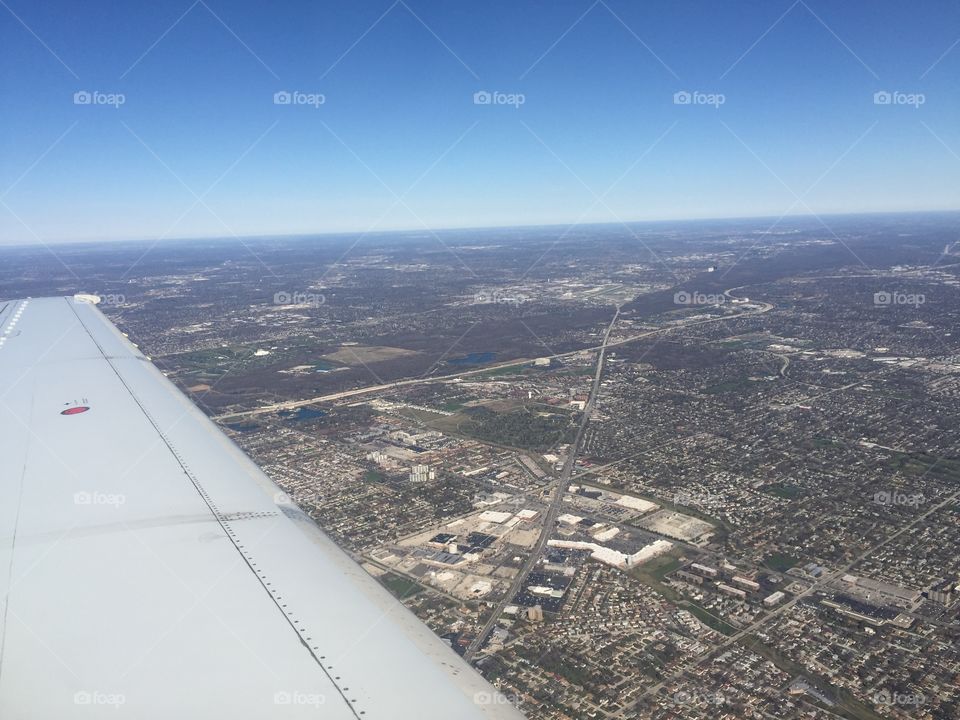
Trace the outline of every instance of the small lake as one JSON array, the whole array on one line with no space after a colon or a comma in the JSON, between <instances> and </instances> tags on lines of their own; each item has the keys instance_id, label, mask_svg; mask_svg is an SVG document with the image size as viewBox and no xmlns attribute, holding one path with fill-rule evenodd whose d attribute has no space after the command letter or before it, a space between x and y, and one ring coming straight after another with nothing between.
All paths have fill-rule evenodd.
<instances>
[{"instance_id":1,"label":"small lake","mask_svg":"<svg viewBox=\"0 0 960 720\"><path fill-rule=\"evenodd\" d=\"M294 410L282 410L278 412L279 416L295 421L301 421L314 419L326 416L327 412L323 410L319 410L306 407L301 407Z\"/></svg>"},{"instance_id":2,"label":"small lake","mask_svg":"<svg viewBox=\"0 0 960 720\"><path fill-rule=\"evenodd\" d=\"M319 361L313 364L313 372L325 373L330 372L338 368L338 366L326 361Z\"/></svg>"}]
</instances>

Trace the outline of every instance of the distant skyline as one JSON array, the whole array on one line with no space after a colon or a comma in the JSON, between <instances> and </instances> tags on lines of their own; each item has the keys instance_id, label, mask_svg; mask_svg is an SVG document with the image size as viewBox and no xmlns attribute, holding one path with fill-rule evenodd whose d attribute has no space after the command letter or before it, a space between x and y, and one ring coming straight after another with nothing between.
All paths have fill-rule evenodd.
<instances>
[{"instance_id":1,"label":"distant skyline","mask_svg":"<svg viewBox=\"0 0 960 720\"><path fill-rule=\"evenodd\" d=\"M127 5L3 0L0 4L0 139L0 245L25 245L79 241L189 238L680 220L956 210L960 170L960 4L940 0L910 5L892 1L833 3L822 0L745 0L736 3L591 1L462 4L412 0L323 4L204 0Z\"/></svg>"}]
</instances>

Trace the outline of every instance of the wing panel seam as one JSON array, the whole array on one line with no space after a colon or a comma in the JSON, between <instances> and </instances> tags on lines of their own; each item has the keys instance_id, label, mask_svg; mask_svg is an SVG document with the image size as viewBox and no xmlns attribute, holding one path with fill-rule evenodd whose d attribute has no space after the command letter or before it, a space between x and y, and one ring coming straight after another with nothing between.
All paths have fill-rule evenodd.
<instances>
[{"instance_id":1,"label":"wing panel seam","mask_svg":"<svg viewBox=\"0 0 960 720\"><path fill-rule=\"evenodd\" d=\"M318 648L310 645L304 631L299 628L293 619L293 613L285 612L277 599L277 593L267 586L265 578L253 565L252 555L248 555L238 541L229 520L223 516L212 498L199 480L190 470L186 462L132 389L74 308L70 307L81 326L98 349L104 359L175 459L245 563L292 630L297 634L299 640L334 687L354 716L360 720L360 714L366 713L357 709L328 670L334 667L324 665L325 656L317 656Z\"/></svg>"}]
</instances>

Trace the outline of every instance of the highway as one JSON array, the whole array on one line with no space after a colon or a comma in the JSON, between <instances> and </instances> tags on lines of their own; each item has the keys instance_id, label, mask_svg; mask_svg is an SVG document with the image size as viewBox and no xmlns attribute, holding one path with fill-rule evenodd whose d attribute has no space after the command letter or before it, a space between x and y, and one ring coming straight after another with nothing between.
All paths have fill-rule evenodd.
<instances>
[{"instance_id":1,"label":"highway","mask_svg":"<svg viewBox=\"0 0 960 720\"><path fill-rule=\"evenodd\" d=\"M604 334L597 358L594 377L587 403L581 416L575 440L569 447L564 465L559 475L550 486L551 500L548 509L542 517L541 530L537 543L528 555L521 569L487 621L481 631L466 650L464 657L467 661L471 661L501 616L506 606L510 604L541 556L551 536L560 511L567 484L570 480L589 420L598 398L606 351L609 346L609 337L620 314L620 307L618 306Z\"/></svg>"},{"instance_id":2,"label":"highway","mask_svg":"<svg viewBox=\"0 0 960 720\"><path fill-rule=\"evenodd\" d=\"M598 353L591 390L580 421L575 439L569 449L562 471L547 489L551 494L550 505L542 517L540 537L528 555L521 569L477 636L468 647L464 656L468 662L472 660L501 616L506 606L510 604L541 556L551 536L562 505L565 489L572 476L587 427L598 398L607 350L660 334L767 312L775 306L768 303L758 303L761 307L736 314L689 321L647 331L612 342L610 338L622 308L617 307L604 333L600 345L547 356L552 360L592 351ZM497 369L528 365L532 360L524 358L451 375L410 379L349 390L304 400L281 402L255 409L216 416L215 420L225 421L300 407L322 402L329 402L418 384L436 382L454 382L466 377L481 375ZM732 293L737 287L724 292L728 299L734 299Z\"/></svg>"}]
</instances>

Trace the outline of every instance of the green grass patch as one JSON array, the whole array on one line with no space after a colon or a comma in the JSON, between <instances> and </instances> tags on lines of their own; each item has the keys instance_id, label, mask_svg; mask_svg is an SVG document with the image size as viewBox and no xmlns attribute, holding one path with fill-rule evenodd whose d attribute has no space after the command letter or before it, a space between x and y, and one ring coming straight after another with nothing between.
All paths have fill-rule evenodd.
<instances>
[{"instance_id":1,"label":"green grass patch","mask_svg":"<svg viewBox=\"0 0 960 720\"><path fill-rule=\"evenodd\" d=\"M799 563L800 559L784 553L775 553L768 556L764 559L764 564L771 569L778 572L785 572Z\"/></svg>"},{"instance_id":2,"label":"green grass patch","mask_svg":"<svg viewBox=\"0 0 960 720\"><path fill-rule=\"evenodd\" d=\"M662 582L666 576L680 567L682 563L679 558L682 553L676 549L659 556L629 570L629 574L640 582L654 590L672 602L678 602L682 600L682 595Z\"/></svg>"},{"instance_id":3,"label":"green grass patch","mask_svg":"<svg viewBox=\"0 0 960 720\"><path fill-rule=\"evenodd\" d=\"M494 412L484 407L472 408L468 419L460 424L459 428L461 432L476 439L501 445L531 450L545 451L558 443L572 440L576 430L571 414L553 409L551 413L539 412L530 408L523 408L508 412Z\"/></svg>"},{"instance_id":4,"label":"green grass patch","mask_svg":"<svg viewBox=\"0 0 960 720\"><path fill-rule=\"evenodd\" d=\"M385 482L387 478L384 474L375 470L367 470L364 474L364 479L366 482L381 483Z\"/></svg>"},{"instance_id":5,"label":"green grass patch","mask_svg":"<svg viewBox=\"0 0 960 720\"><path fill-rule=\"evenodd\" d=\"M786 484L774 484L764 486L760 489L766 493L783 499L792 500L800 498L806 495L806 490L797 486Z\"/></svg>"},{"instance_id":6,"label":"green grass patch","mask_svg":"<svg viewBox=\"0 0 960 720\"><path fill-rule=\"evenodd\" d=\"M401 600L411 597L422 592L421 586L416 582L408 578L388 572L379 578L380 582L396 597Z\"/></svg>"},{"instance_id":7,"label":"green grass patch","mask_svg":"<svg viewBox=\"0 0 960 720\"><path fill-rule=\"evenodd\" d=\"M825 449L835 447L839 447L844 444L833 438L822 436L816 436L812 438L811 442L814 448L821 449Z\"/></svg>"},{"instance_id":8,"label":"green grass patch","mask_svg":"<svg viewBox=\"0 0 960 720\"><path fill-rule=\"evenodd\" d=\"M473 375L474 378L484 378L508 375L526 374L524 373L532 367L528 364L494 368Z\"/></svg>"},{"instance_id":9,"label":"green grass patch","mask_svg":"<svg viewBox=\"0 0 960 720\"><path fill-rule=\"evenodd\" d=\"M728 636L735 634L737 630L735 627L710 612L698 604L691 601L680 602L680 606L689 611L707 626L716 631Z\"/></svg>"}]
</instances>

